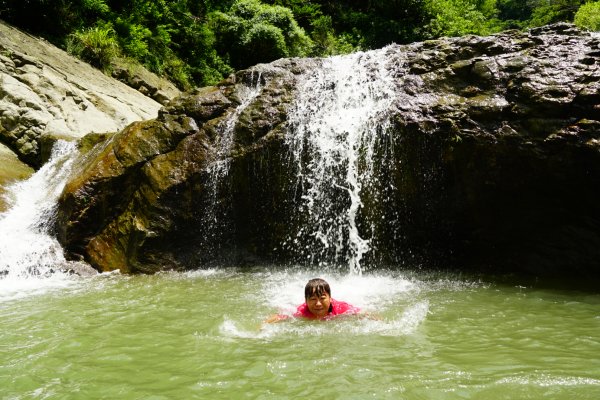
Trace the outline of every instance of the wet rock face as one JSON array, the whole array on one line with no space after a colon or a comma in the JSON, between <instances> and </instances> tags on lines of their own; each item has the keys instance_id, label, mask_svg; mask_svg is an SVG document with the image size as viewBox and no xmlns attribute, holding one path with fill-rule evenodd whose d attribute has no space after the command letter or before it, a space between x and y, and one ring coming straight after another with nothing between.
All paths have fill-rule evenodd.
<instances>
[{"instance_id":1,"label":"wet rock face","mask_svg":"<svg viewBox=\"0 0 600 400\"><path fill-rule=\"evenodd\" d=\"M246 170L255 162L269 162L271 153L279 162L281 157L281 124L285 118L285 104L291 97L280 88L294 80L294 75L283 68L268 66L261 77L244 71L215 87L202 88L173 101L161 111L157 120L136 123L93 147L85 154L81 170L67 186L61 199L57 227L59 239L74 258L84 258L99 270L120 269L127 272L154 272L161 269L188 268L213 260L225 251L235 252L237 236L228 222L214 222L214 215L231 213L229 199L244 190L249 178ZM233 159L227 176L240 176L235 183L218 181L218 162L231 154ZM242 111L237 111L248 96L245 92L257 86L261 86L261 100ZM225 131L234 129L235 141L226 151ZM265 166L268 174L274 175L281 168ZM233 118L245 121L234 126ZM231 184L240 185L232 191ZM278 79L266 79L276 74ZM227 197L227 202L216 197Z\"/></svg>"},{"instance_id":2,"label":"wet rock face","mask_svg":"<svg viewBox=\"0 0 600 400\"><path fill-rule=\"evenodd\" d=\"M508 32L501 35L438 40L382 49L395 94L387 112L389 123L372 152L375 173L373 182L364 183L356 223L360 234L369 239L370 249L363 257L367 267L418 263L426 267L488 267L495 271L518 271L539 274L597 275L600 256L600 207L596 204L600 188L600 82L600 40L563 23L526 32ZM215 261L252 262L302 262L303 252L290 239L303 223L298 206L304 195L290 151L290 113L306 75L321 68L323 59L286 59L238 73L218 86L200 89L177 99L162 110L156 120L134 124L88 151L82 169L62 194L57 225L59 239L74 258L83 257L97 269L141 272L198 267ZM350 202L345 190L338 190L341 210ZM304 154L305 163L310 163L311 154Z\"/></svg>"},{"instance_id":3,"label":"wet rock face","mask_svg":"<svg viewBox=\"0 0 600 400\"><path fill-rule=\"evenodd\" d=\"M599 38L583 35L568 25L556 25L521 34L502 35L489 38L460 38L449 45L443 42L416 44L417 54L434 53L436 69L424 70L410 80L420 82L418 95L427 99L418 112L411 111L412 121L401 115L400 130L410 129L401 140L420 142L405 146L406 158L426 142L426 160L406 163L401 174L411 175L426 188L418 194L430 210L427 215L409 219L412 224L422 225L420 243L428 249L425 253L444 248L443 254L453 253L458 264L484 265L547 274L568 271L575 273L599 273L593 260L598 254L600 211L594 204L600 189L600 166L598 162L598 119L599 101L597 87L600 76L598 65ZM420 202L416 201L406 207L416 211ZM432 243L427 243L442 230L442 237ZM419 173L430 176L433 169L433 179L419 178ZM469 54L471 58L456 59L462 54ZM429 139L418 139L426 131Z\"/></svg>"}]
</instances>

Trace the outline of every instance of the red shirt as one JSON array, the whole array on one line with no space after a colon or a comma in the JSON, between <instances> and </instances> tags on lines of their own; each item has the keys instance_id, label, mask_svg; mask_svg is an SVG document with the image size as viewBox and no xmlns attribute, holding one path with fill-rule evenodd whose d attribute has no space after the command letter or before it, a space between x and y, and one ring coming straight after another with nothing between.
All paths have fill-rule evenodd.
<instances>
[{"instance_id":1,"label":"red shirt","mask_svg":"<svg viewBox=\"0 0 600 400\"><path fill-rule=\"evenodd\" d=\"M338 301L332 298L331 300L330 307L331 311L322 319L329 319L334 316L339 315L346 314L350 315L359 313L360 309L347 303L342 301ZM302 317L312 319L316 319L317 317L309 311L307 304L305 303L298 306L296 312L292 315L295 317Z\"/></svg>"}]
</instances>

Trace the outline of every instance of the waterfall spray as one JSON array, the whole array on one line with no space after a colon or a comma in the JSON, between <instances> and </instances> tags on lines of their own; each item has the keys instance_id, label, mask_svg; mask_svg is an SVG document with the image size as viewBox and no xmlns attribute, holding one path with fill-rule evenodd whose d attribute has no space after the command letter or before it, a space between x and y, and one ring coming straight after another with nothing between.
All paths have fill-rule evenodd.
<instances>
[{"instance_id":1,"label":"waterfall spray","mask_svg":"<svg viewBox=\"0 0 600 400\"><path fill-rule=\"evenodd\" d=\"M203 214L203 224L207 229L206 235L208 239L205 246L210 247L221 245L221 236L223 232L227 231L230 220L227 214L230 212L230 205L220 197L227 194L229 190L223 190L222 185L227 184L226 176L228 176L232 160L232 153L234 149L235 135L235 128L241 114L249 107L262 91L262 72L256 69L251 72L249 85L239 84L239 105L223 119L217 127L218 136L215 148L215 160L209 164L206 170L208 174L207 188L209 195L207 206Z\"/></svg>"},{"instance_id":2,"label":"waterfall spray","mask_svg":"<svg viewBox=\"0 0 600 400\"><path fill-rule=\"evenodd\" d=\"M0 215L0 273L4 279L20 279L35 276L43 276L61 268L67 263L64 257L62 248L55 238L50 235L50 230L55 213L57 201L69 177L77 151L74 143L59 141L54 147L50 161L46 164L29 179L10 186L7 195L7 201L10 206L6 212Z\"/></svg>"},{"instance_id":3,"label":"waterfall spray","mask_svg":"<svg viewBox=\"0 0 600 400\"><path fill-rule=\"evenodd\" d=\"M303 256L310 262L322 263L324 259L344 260L348 263L351 273L360 275L362 271L361 260L370 249L369 241L359 229L358 223L360 211L363 205L362 188L374 179L372 154L381 134L385 134L389 120L388 113L396 92L390 65L386 65L385 49L377 51L334 57L323 60L321 68L310 72L300 86L296 101L289 111L289 130L287 138L298 173L297 187L301 192L300 212L306 219L297 235L290 239L288 245L303 248Z\"/></svg>"}]
</instances>

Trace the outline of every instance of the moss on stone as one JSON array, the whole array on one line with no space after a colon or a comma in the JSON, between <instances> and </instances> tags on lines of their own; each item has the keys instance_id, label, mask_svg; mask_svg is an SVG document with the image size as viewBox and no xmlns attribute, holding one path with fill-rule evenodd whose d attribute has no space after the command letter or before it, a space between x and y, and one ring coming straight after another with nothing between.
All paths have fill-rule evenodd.
<instances>
[{"instance_id":1,"label":"moss on stone","mask_svg":"<svg viewBox=\"0 0 600 400\"><path fill-rule=\"evenodd\" d=\"M15 153L14 153L7 147L1 144L0 145L0 212L5 211L7 206L4 196L6 188L9 184L29 178L34 172L34 170L26 164L20 161Z\"/></svg>"}]
</instances>

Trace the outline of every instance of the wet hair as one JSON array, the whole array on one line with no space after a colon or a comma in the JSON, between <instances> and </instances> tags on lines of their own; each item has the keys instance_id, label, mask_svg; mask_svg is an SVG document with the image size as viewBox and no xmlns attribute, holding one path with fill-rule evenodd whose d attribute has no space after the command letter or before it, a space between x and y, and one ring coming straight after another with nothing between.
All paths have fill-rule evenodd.
<instances>
[{"instance_id":1,"label":"wet hair","mask_svg":"<svg viewBox=\"0 0 600 400\"><path fill-rule=\"evenodd\" d=\"M315 278L310 280L309 280L305 287L305 299L307 299L313 295L321 296L325 293L331 297L331 292L329 284L324 280L320 278Z\"/></svg>"}]
</instances>

